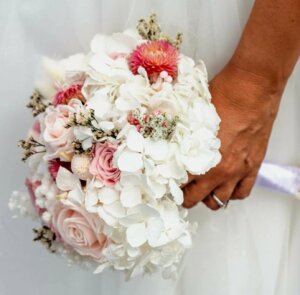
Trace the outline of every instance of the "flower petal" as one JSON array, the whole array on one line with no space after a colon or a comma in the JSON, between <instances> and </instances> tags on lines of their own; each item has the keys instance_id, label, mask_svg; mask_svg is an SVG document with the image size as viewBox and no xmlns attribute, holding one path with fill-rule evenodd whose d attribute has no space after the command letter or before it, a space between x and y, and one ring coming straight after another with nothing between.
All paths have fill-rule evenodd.
<instances>
[{"instance_id":1,"label":"flower petal","mask_svg":"<svg viewBox=\"0 0 300 295\"><path fill-rule=\"evenodd\" d=\"M144 144L145 140L141 133L140 133L134 128L132 128L129 132L127 138L127 147L132 151L138 152L142 152L144 147Z\"/></svg>"},{"instance_id":2,"label":"flower petal","mask_svg":"<svg viewBox=\"0 0 300 295\"><path fill-rule=\"evenodd\" d=\"M98 195L99 200L104 204L110 204L114 202L119 199L119 193L115 189L107 187L103 187L103 188L99 190Z\"/></svg>"},{"instance_id":3,"label":"flower petal","mask_svg":"<svg viewBox=\"0 0 300 295\"><path fill-rule=\"evenodd\" d=\"M164 160L168 155L169 148L168 144L166 140L155 140L148 138L145 141L145 154L146 154L153 158L154 160L159 161Z\"/></svg>"},{"instance_id":4,"label":"flower petal","mask_svg":"<svg viewBox=\"0 0 300 295\"><path fill-rule=\"evenodd\" d=\"M75 189L78 184L79 184L79 180L77 176L72 173L68 170L61 166L60 167L57 174L56 181L57 186L60 190L65 191L69 191Z\"/></svg>"},{"instance_id":5,"label":"flower petal","mask_svg":"<svg viewBox=\"0 0 300 295\"><path fill-rule=\"evenodd\" d=\"M117 162L118 168L122 171L129 172L133 172L137 171L142 168L143 168L143 162L142 155L138 153L127 150L124 150L120 155Z\"/></svg>"},{"instance_id":6,"label":"flower petal","mask_svg":"<svg viewBox=\"0 0 300 295\"><path fill-rule=\"evenodd\" d=\"M157 244L164 228L164 225L162 220L160 219L162 218L149 218L147 221L147 233L149 245L155 247Z\"/></svg>"},{"instance_id":7,"label":"flower petal","mask_svg":"<svg viewBox=\"0 0 300 295\"><path fill-rule=\"evenodd\" d=\"M171 161L169 162L164 162L163 164L157 165L157 170L159 174L166 178L185 179L186 177L186 169L185 171L184 167L180 167L176 162L177 161Z\"/></svg>"},{"instance_id":8,"label":"flower petal","mask_svg":"<svg viewBox=\"0 0 300 295\"><path fill-rule=\"evenodd\" d=\"M181 205L183 202L183 192L173 179L170 179L169 184L170 191L177 205Z\"/></svg>"},{"instance_id":9,"label":"flower petal","mask_svg":"<svg viewBox=\"0 0 300 295\"><path fill-rule=\"evenodd\" d=\"M104 263L100 265L94 270L94 272L92 273L97 274L98 274L104 271L106 267L107 268L109 265L109 263Z\"/></svg>"},{"instance_id":10,"label":"flower petal","mask_svg":"<svg viewBox=\"0 0 300 295\"><path fill-rule=\"evenodd\" d=\"M99 206L97 212L98 210L98 215L102 218L107 225L112 226L116 226L118 222L116 218L114 217L105 210L104 209L102 206Z\"/></svg>"},{"instance_id":11,"label":"flower petal","mask_svg":"<svg viewBox=\"0 0 300 295\"><path fill-rule=\"evenodd\" d=\"M103 207L105 210L106 211L114 217L119 218L121 218L125 216L125 209L119 201L116 201L116 202L109 204L104 204Z\"/></svg>"},{"instance_id":12,"label":"flower petal","mask_svg":"<svg viewBox=\"0 0 300 295\"><path fill-rule=\"evenodd\" d=\"M133 247L138 247L144 244L147 240L147 235L146 228L144 223L138 223L140 224L136 224L129 226L126 232L126 237L129 244Z\"/></svg>"},{"instance_id":13,"label":"flower petal","mask_svg":"<svg viewBox=\"0 0 300 295\"><path fill-rule=\"evenodd\" d=\"M130 186L128 187L124 187L121 192L120 196L120 200L123 206L126 207L133 207L141 203L142 198L141 195L141 190L139 187L135 186L130 187Z\"/></svg>"},{"instance_id":14,"label":"flower petal","mask_svg":"<svg viewBox=\"0 0 300 295\"><path fill-rule=\"evenodd\" d=\"M97 91L92 98L88 100L87 105L87 107L94 110L95 112L95 117L99 119L103 119L107 117L111 112L112 108L112 105L109 99L108 94L108 89L105 89L104 87L104 89Z\"/></svg>"}]
</instances>

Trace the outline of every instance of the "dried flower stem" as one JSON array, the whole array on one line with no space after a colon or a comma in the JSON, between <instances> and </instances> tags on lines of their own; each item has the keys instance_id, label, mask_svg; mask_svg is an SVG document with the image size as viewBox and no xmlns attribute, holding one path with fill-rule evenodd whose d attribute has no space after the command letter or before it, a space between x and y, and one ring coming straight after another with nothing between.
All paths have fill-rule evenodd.
<instances>
[{"instance_id":1,"label":"dried flower stem","mask_svg":"<svg viewBox=\"0 0 300 295\"><path fill-rule=\"evenodd\" d=\"M35 236L33 240L33 241L37 241L42 242L40 243L44 245L53 253L56 251L52 249L53 243L56 239L56 235L55 234L49 227L45 226L41 227L43 228L37 229L33 229Z\"/></svg>"},{"instance_id":2,"label":"dried flower stem","mask_svg":"<svg viewBox=\"0 0 300 295\"><path fill-rule=\"evenodd\" d=\"M157 17L155 13L151 13L153 14L150 14L148 20L144 19L140 19L138 23L137 28L138 32L143 39L154 41L159 40L166 40L173 45L178 49L179 49L182 43L183 39L183 34L178 32L174 40L173 38L162 32L160 27L157 21Z\"/></svg>"},{"instance_id":3,"label":"dried flower stem","mask_svg":"<svg viewBox=\"0 0 300 295\"><path fill-rule=\"evenodd\" d=\"M22 160L23 161L25 161L31 156L38 153L45 153L46 151L45 146L42 144L38 142L31 136L26 140L20 140L19 142L19 146L24 150L24 154Z\"/></svg>"},{"instance_id":4,"label":"dried flower stem","mask_svg":"<svg viewBox=\"0 0 300 295\"><path fill-rule=\"evenodd\" d=\"M25 106L28 106L26 107L32 109L32 112L33 116L36 116L41 113L45 111L45 109L50 105L44 103L45 99L36 89L31 96L30 99L29 103Z\"/></svg>"}]
</instances>

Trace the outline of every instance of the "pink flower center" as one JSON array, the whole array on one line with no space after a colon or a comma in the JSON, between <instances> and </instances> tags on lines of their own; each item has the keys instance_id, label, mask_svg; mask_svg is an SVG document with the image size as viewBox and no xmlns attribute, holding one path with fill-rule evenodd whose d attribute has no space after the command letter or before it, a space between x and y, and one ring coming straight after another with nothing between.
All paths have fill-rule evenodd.
<instances>
[{"instance_id":1,"label":"pink flower center","mask_svg":"<svg viewBox=\"0 0 300 295\"><path fill-rule=\"evenodd\" d=\"M159 40L157 41L149 41L138 46L132 53L129 58L129 63L131 70L134 74L138 74L139 67L143 67L146 71L151 82L155 83L161 72L166 72L171 78L175 79L177 75L177 68L179 53L175 46L174 46L165 40Z\"/></svg>"}]
</instances>

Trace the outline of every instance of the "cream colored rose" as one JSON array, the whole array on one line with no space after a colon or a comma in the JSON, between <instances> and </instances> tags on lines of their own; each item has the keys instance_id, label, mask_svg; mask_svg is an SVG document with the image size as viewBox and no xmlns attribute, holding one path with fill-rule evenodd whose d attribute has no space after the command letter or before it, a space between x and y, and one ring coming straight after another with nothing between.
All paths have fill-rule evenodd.
<instances>
[{"instance_id":1,"label":"cream colored rose","mask_svg":"<svg viewBox=\"0 0 300 295\"><path fill-rule=\"evenodd\" d=\"M98 261L100 261L102 257L102 251L106 244L107 239L103 232L103 223L98 215L88 212L84 209L67 201L63 203L58 201L54 208L52 220L52 226L54 231L63 242L72 248L81 255L89 256Z\"/></svg>"}]
</instances>

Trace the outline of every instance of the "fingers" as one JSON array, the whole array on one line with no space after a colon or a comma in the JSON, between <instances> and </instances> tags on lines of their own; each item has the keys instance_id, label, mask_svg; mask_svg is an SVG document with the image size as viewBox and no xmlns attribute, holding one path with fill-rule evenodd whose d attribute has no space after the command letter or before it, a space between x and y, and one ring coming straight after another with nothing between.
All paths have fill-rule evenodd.
<instances>
[{"instance_id":1,"label":"fingers","mask_svg":"<svg viewBox=\"0 0 300 295\"><path fill-rule=\"evenodd\" d=\"M236 185L236 181L231 181L233 182L229 182L216 188L212 191L223 203L226 203L231 198L232 194L235 189ZM213 198L210 193L203 201L203 202L206 206L212 210L217 210L221 208L220 206Z\"/></svg>"},{"instance_id":2,"label":"fingers","mask_svg":"<svg viewBox=\"0 0 300 295\"><path fill-rule=\"evenodd\" d=\"M196 177L196 176L189 173L188 174L188 181L185 183L181 185L181 187L182 189L188 185L192 182L195 181Z\"/></svg>"},{"instance_id":3,"label":"fingers","mask_svg":"<svg viewBox=\"0 0 300 295\"><path fill-rule=\"evenodd\" d=\"M242 179L237 185L235 189L232 194L232 199L235 200L240 200L244 199L249 196L254 185L256 180L257 174L252 174Z\"/></svg>"},{"instance_id":4,"label":"fingers","mask_svg":"<svg viewBox=\"0 0 300 295\"><path fill-rule=\"evenodd\" d=\"M213 189L216 185L217 184L212 181L212 179L206 179L202 181L202 179L200 178L196 180L198 181L194 181L189 184L183 188L184 198L184 200L183 207L188 208L190 208L194 206L199 202L203 200Z\"/></svg>"}]
</instances>

